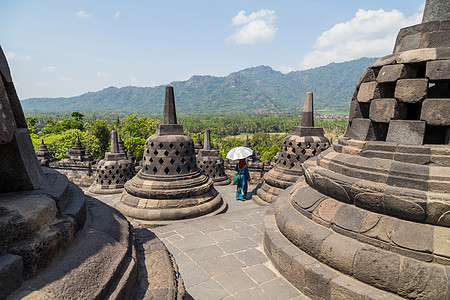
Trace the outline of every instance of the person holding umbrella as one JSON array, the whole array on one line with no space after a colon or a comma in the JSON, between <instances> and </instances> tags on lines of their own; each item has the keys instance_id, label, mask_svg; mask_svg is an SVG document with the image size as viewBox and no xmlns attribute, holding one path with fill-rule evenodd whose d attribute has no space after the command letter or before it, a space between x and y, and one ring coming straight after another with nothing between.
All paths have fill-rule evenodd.
<instances>
[{"instance_id":1,"label":"person holding umbrella","mask_svg":"<svg viewBox=\"0 0 450 300\"><path fill-rule=\"evenodd\" d=\"M233 183L237 184L236 199L238 201L245 201L246 197L247 197L248 181L250 181L250 177L247 164L245 159L253 154L253 150L249 148L245 147L238 147L231 149L228 153L226 157L232 160L240 159L235 168L235 171L237 171L237 175L233 182Z\"/></svg>"}]
</instances>

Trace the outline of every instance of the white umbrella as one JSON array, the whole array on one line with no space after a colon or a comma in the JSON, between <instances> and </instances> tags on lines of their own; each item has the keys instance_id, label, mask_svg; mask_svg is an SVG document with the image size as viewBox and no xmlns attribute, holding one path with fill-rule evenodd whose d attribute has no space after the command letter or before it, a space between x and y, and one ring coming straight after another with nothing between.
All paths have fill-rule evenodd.
<instances>
[{"instance_id":1,"label":"white umbrella","mask_svg":"<svg viewBox=\"0 0 450 300\"><path fill-rule=\"evenodd\" d=\"M247 147L244 147L240 146L242 147L237 147L230 150L227 154L226 158L233 160L242 159L246 158L252 155L253 154L253 150Z\"/></svg>"}]
</instances>

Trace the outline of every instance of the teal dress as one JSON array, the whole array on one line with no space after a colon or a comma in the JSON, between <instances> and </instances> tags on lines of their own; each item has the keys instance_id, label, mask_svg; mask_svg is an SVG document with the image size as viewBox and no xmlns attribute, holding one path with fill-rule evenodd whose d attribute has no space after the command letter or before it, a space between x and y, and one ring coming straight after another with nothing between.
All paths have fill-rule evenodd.
<instances>
[{"instance_id":1,"label":"teal dress","mask_svg":"<svg viewBox=\"0 0 450 300\"><path fill-rule=\"evenodd\" d=\"M236 199L241 200L245 200L247 196L248 182L250 179L249 170L248 172L248 167L246 166L241 170L239 170L238 163L235 168L235 172L236 170L238 172L237 176L238 176L237 188L236 195Z\"/></svg>"}]
</instances>

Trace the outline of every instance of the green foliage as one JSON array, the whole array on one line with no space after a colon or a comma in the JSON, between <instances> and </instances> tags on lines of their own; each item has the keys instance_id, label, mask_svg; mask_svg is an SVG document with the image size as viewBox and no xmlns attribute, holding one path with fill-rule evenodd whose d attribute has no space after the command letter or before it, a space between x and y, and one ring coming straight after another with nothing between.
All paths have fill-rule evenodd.
<instances>
[{"instance_id":1,"label":"green foliage","mask_svg":"<svg viewBox=\"0 0 450 300\"><path fill-rule=\"evenodd\" d=\"M71 115L75 120L79 121L83 121L82 120L84 116L83 114L82 114L78 111L74 111L74 113L73 111Z\"/></svg>"},{"instance_id":2,"label":"green foliage","mask_svg":"<svg viewBox=\"0 0 450 300\"><path fill-rule=\"evenodd\" d=\"M128 115L125 119L120 121L117 125L118 126L117 130L121 135L122 139L128 139L132 137L139 137L145 139L152 135L156 132L156 126L159 122L148 117L141 117L134 115Z\"/></svg>"},{"instance_id":3,"label":"green foliage","mask_svg":"<svg viewBox=\"0 0 450 300\"><path fill-rule=\"evenodd\" d=\"M100 142L100 149L101 153L104 153L99 157L103 157L105 152L109 149L110 145L111 137L110 139L111 134L109 129L108 126L105 121L101 120L97 120L89 125L87 131Z\"/></svg>"},{"instance_id":4,"label":"green foliage","mask_svg":"<svg viewBox=\"0 0 450 300\"><path fill-rule=\"evenodd\" d=\"M80 131L83 131L84 127L83 123L81 121L77 120L69 119L65 119L65 120L57 122L54 121L45 125L42 129L41 132L44 134L57 134L67 130L74 129L76 129Z\"/></svg>"},{"instance_id":5,"label":"green foliage","mask_svg":"<svg viewBox=\"0 0 450 300\"><path fill-rule=\"evenodd\" d=\"M92 155L96 158L102 157L104 154L104 152L102 153L100 141L93 135L87 132L82 132L76 129L71 129L66 131L57 138L52 144L48 144L48 148L52 151L55 158L59 160L63 159L69 149L73 147L78 135L80 140L84 147L88 148Z\"/></svg>"},{"instance_id":6,"label":"green foliage","mask_svg":"<svg viewBox=\"0 0 450 300\"><path fill-rule=\"evenodd\" d=\"M136 160L138 161L142 159L145 146L146 139L139 137L131 137L124 142L124 145L136 156Z\"/></svg>"}]
</instances>

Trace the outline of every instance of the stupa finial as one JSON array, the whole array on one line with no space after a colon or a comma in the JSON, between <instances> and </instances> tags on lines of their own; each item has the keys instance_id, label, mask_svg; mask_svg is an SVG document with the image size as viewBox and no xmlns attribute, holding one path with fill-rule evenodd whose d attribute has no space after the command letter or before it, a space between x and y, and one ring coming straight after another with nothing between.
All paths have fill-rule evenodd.
<instances>
[{"instance_id":1,"label":"stupa finial","mask_svg":"<svg viewBox=\"0 0 450 300\"><path fill-rule=\"evenodd\" d=\"M211 144L210 131L209 129L205 129L204 144L204 145L203 149L206 150L211 150Z\"/></svg>"},{"instance_id":2,"label":"stupa finial","mask_svg":"<svg viewBox=\"0 0 450 300\"><path fill-rule=\"evenodd\" d=\"M176 112L175 105L174 94L173 87L171 86L166 86L165 95L164 109L163 118L162 124L177 124Z\"/></svg>"},{"instance_id":3,"label":"stupa finial","mask_svg":"<svg viewBox=\"0 0 450 300\"><path fill-rule=\"evenodd\" d=\"M439 21L450 20L450 1L448 0L427 0L425 6L422 22L423 23L433 21Z\"/></svg>"},{"instance_id":4,"label":"stupa finial","mask_svg":"<svg viewBox=\"0 0 450 300\"><path fill-rule=\"evenodd\" d=\"M118 135L116 130L112 130L111 133L111 148L110 153L119 153Z\"/></svg>"},{"instance_id":5,"label":"stupa finial","mask_svg":"<svg viewBox=\"0 0 450 300\"><path fill-rule=\"evenodd\" d=\"M314 127L314 120L313 101L313 93L311 92L307 92L305 96L305 100L303 110L301 125L303 127Z\"/></svg>"}]
</instances>

